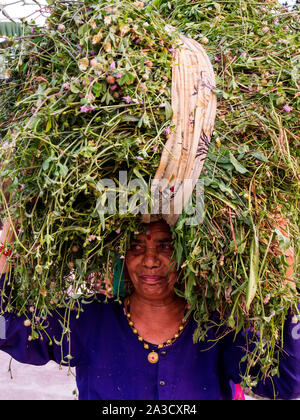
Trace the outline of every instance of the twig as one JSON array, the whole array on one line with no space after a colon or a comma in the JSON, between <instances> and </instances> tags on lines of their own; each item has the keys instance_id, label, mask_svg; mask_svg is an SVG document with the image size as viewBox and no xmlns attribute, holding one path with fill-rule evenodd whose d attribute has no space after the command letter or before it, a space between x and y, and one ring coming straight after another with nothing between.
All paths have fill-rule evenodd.
<instances>
[{"instance_id":1,"label":"twig","mask_svg":"<svg viewBox=\"0 0 300 420\"><path fill-rule=\"evenodd\" d=\"M231 210L229 207L228 210L230 225L233 239L235 250L235 254L237 251L237 245L234 231L232 217Z\"/></svg>"}]
</instances>

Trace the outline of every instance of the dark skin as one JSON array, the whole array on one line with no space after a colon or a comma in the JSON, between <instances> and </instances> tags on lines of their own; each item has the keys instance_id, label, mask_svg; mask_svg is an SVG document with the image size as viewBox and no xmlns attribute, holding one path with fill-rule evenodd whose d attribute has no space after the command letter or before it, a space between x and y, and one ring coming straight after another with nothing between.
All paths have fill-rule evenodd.
<instances>
[{"instance_id":1,"label":"dark skin","mask_svg":"<svg viewBox=\"0 0 300 420\"><path fill-rule=\"evenodd\" d=\"M160 221L149 224L147 232L139 234L136 239L132 240L130 248L126 254L126 265L128 273L134 287L134 291L130 298L130 308L131 318L139 334L145 340L154 344L160 344L173 337L177 331L183 317L186 303L185 300L177 296L174 291L174 285L177 280L177 273L175 268L175 264L171 257L173 252L172 237L169 227L166 222Z\"/></svg>"}]
</instances>

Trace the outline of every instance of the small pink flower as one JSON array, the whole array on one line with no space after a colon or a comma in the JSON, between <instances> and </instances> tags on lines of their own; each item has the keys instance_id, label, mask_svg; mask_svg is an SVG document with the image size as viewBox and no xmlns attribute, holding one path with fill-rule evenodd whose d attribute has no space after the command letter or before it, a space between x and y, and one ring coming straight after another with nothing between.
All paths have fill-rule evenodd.
<instances>
[{"instance_id":1,"label":"small pink flower","mask_svg":"<svg viewBox=\"0 0 300 420\"><path fill-rule=\"evenodd\" d=\"M138 160L140 160L140 161L144 160L142 157L138 156L134 157Z\"/></svg>"},{"instance_id":2,"label":"small pink flower","mask_svg":"<svg viewBox=\"0 0 300 420\"><path fill-rule=\"evenodd\" d=\"M157 151L158 147L159 146L153 146L152 149L153 152Z\"/></svg>"},{"instance_id":3,"label":"small pink flower","mask_svg":"<svg viewBox=\"0 0 300 420\"><path fill-rule=\"evenodd\" d=\"M115 230L116 233L119 234L120 234L120 229Z\"/></svg>"},{"instance_id":4,"label":"small pink flower","mask_svg":"<svg viewBox=\"0 0 300 420\"><path fill-rule=\"evenodd\" d=\"M128 96L124 96L126 97L122 97L122 98L125 102L129 104L130 102L131 104L132 98Z\"/></svg>"},{"instance_id":5,"label":"small pink flower","mask_svg":"<svg viewBox=\"0 0 300 420\"><path fill-rule=\"evenodd\" d=\"M118 85L116 84L112 85L108 88L113 91L117 89L118 87Z\"/></svg>"},{"instance_id":6,"label":"small pink flower","mask_svg":"<svg viewBox=\"0 0 300 420\"><path fill-rule=\"evenodd\" d=\"M151 67L153 66L153 62L147 59L144 61L144 62L146 66Z\"/></svg>"},{"instance_id":7,"label":"small pink flower","mask_svg":"<svg viewBox=\"0 0 300 420\"><path fill-rule=\"evenodd\" d=\"M122 77L122 73L116 73L115 75L115 79L116 77L117 79Z\"/></svg>"},{"instance_id":8,"label":"small pink flower","mask_svg":"<svg viewBox=\"0 0 300 420\"><path fill-rule=\"evenodd\" d=\"M115 69L116 68L116 64L115 61L112 61L112 62L109 67L111 70Z\"/></svg>"},{"instance_id":9,"label":"small pink flower","mask_svg":"<svg viewBox=\"0 0 300 420\"><path fill-rule=\"evenodd\" d=\"M64 82L63 88L66 90L70 90L70 85L67 81L65 84Z\"/></svg>"},{"instance_id":10,"label":"small pink flower","mask_svg":"<svg viewBox=\"0 0 300 420\"><path fill-rule=\"evenodd\" d=\"M93 102L95 99L94 95L90 92L91 93L88 93L86 98L89 102Z\"/></svg>"},{"instance_id":11,"label":"small pink flower","mask_svg":"<svg viewBox=\"0 0 300 420\"><path fill-rule=\"evenodd\" d=\"M94 58L90 60L90 64L93 68L94 67L98 65L98 61Z\"/></svg>"},{"instance_id":12,"label":"small pink flower","mask_svg":"<svg viewBox=\"0 0 300 420\"><path fill-rule=\"evenodd\" d=\"M92 241L96 239L96 236L95 235L91 235L88 239L88 241Z\"/></svg>"},{"instance_id":13,"label":"small pink flower","mask_svg":"<svg viewBox=\"0 0 300 420\"><path fill-rule=\"evenodd\" d=\"M170 127L168 127L164 129L164 134L167 135L171 134L171 130Z\"/></svg>"},{"instance_id":14,"label":"small pink flower","mask_svg":"<svg viewBox=\"0 0 300 420\"><path fill-rule=\"evenodd\" d=\"M90 105L85 105L80 107L80 112L85 113L89 111L91 111L95 109L95 107Z\"/></svg>"},{"instance_id":15,"label":"small pink flower","mask_svg":"<svg viewBox=\"0 0 300 420\"><path fill-rule=\"evenodd\" d=\"M287 104L286 103L283 107L283 110L286 112L290 113L292 111L292 107L291 107Z\"/></svg>"}]
</instances>

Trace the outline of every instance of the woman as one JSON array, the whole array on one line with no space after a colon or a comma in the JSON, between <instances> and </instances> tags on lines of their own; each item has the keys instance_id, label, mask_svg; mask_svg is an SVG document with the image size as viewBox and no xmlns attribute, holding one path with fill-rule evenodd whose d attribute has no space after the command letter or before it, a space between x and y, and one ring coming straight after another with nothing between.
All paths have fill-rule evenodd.
<instances>
[{"instance_id":1,"label":"woman","mask_svg":"<svg viewBox=\"0 0 300 420\"><path fill-rule=\"evenodd\" d=\"M70 319L70 343L67 339L67 334L63 335L63 313L56 313L48 319L47 335L43 334L43 339L28 341L30 334L30 327L24 326L24 320L9 313L5 313L6 323L6 338L0 341L0 348L20 362L42 365L51 360L68 363L76 367L76 378L80 399L117 400L172 400L233 399L233 384L240 382L244 366L239 362L245 354L245 337L240 332L234 341L234 333L217 332L213 327L209 331L206 341L194 344L192 338L196 325L192 316L186 317L188 309L185 301L174 293L174 285L177 279L175 265L171 258L172 252L172 237L167 223L160 221L148 225L147 232L141 234L132 241L125 260L128 274L133 284L134 292L121 305L112 299L108 303L104 303L103 295L99 295L97 300L83 306L83 311L77 320L75 310ZM288 320L285 325L284 340L284 352L280 361L280 378L275 377L273 383L269 380L259 384L255 390L258 394L271 398L275 397L285 399L292 399L300 396L300 341L292 339L291 330L295 325ZM1 243L12 241L12 236L6 223L1 239ZM7 269L6 257L2 255L0 262L0 269L4 273ZM222 339L215 341L217 334L225 335ZM1 287L3 287L5 275L3 275ZM57 344L61 339L61 346Z\"/></svg>"}]
</instances>

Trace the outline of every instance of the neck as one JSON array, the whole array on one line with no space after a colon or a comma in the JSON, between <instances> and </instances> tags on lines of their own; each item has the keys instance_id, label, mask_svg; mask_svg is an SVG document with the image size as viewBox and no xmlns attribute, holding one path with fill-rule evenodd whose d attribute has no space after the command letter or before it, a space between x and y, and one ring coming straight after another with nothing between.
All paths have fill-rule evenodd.
<instances>
[{"instance_id":1,"label":"neck","mask_svg":"<svg viewBox=\"0 0 300 420\"><path fill-rule=\"evenodd\" d=\"M174 295L162 300L150 300L146 299L135 292L130 296L130 310L134 323L138 325L146 325L150 328L159 329L174 325L177 327L182 318L186 304L185 300L174 294Z\"/></svg>"},{"instance_id":2,"label":"neck","mask_svg":"<svg viewBox=\"0 0 300 420\"><path fill-rule=\"evenodd\" d=\"M173 337L175 333L177 333L182 321L186 304L185 300L175 295L167 299L161 300L147 300L136 293L134 293L130 298L130 311L131 319L140 336L148 342L158 345Z\"/></svg>"}]
</instances>

